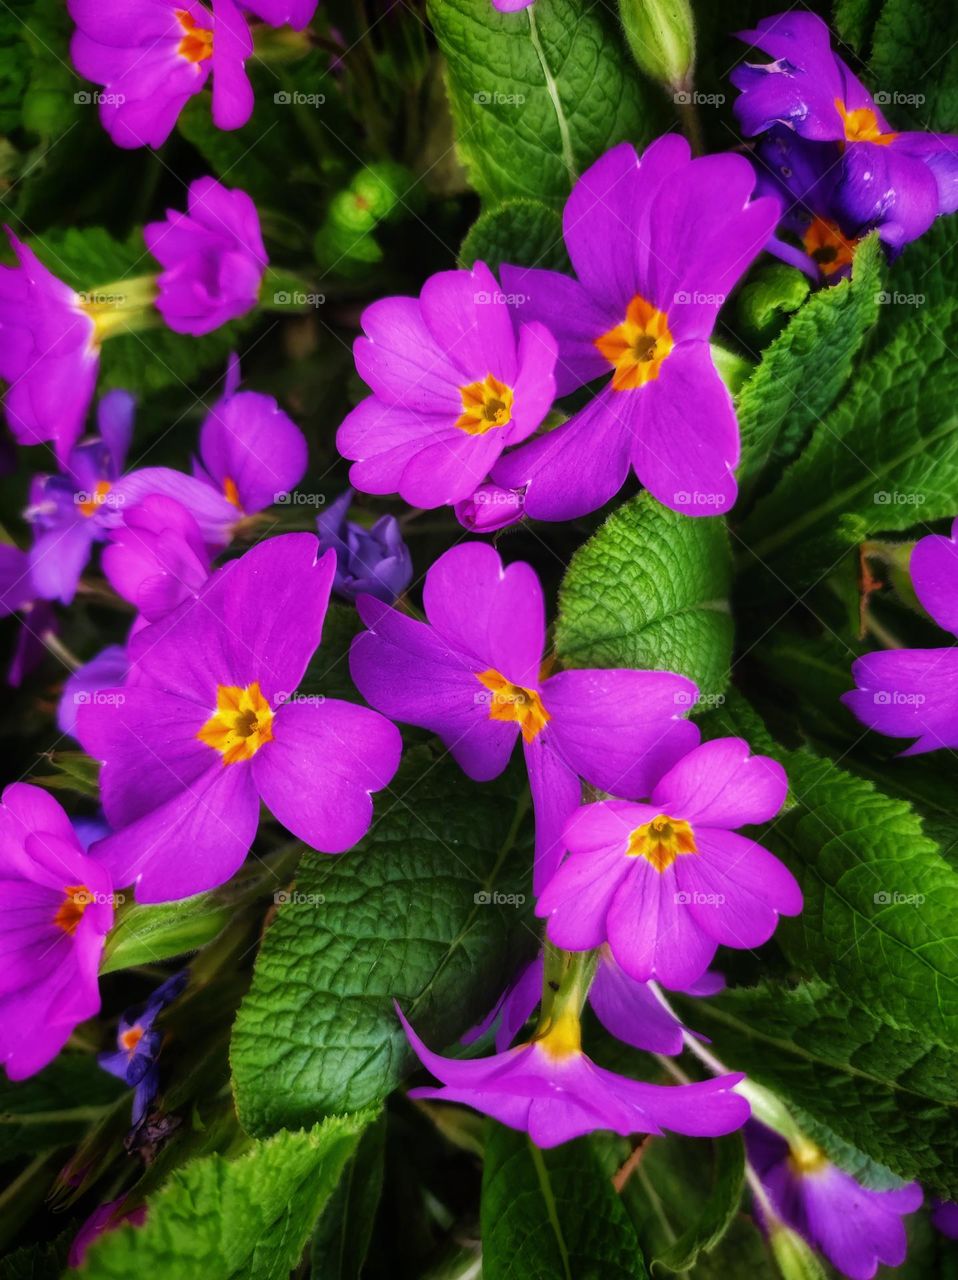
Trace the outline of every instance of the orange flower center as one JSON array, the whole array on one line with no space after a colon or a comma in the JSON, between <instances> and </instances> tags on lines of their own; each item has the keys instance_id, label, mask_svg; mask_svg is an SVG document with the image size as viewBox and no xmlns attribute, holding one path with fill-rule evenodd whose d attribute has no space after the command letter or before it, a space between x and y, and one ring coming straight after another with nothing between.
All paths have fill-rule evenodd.
<instances>
[{"instance_id":1,"label":"orange flower center","mask_svg":"<svg viewBox=\"0 0 958 1280\"><path fill-rule=\"evenodd\" d=\"M92 517L104 502L111 488L110 482L102 480L97 483L93 492L77 504L79 510L84 517Z\"/></svg>"},{"instance_id":2,"label":"orange flower center","mask_svg":"<svg viewBox=\"0 0 958 1280\"><path fill-rule=\"evenodd\" d=\"M612 385L614 390L620 391L636 389L658 378L662 365L674 346L665 313L656 308L640 295L635 295L629 304L624 321L595 340L595 346L615 370Z\"/></svg>"},{"instance_id":3,"label":"orange flower center","mask_svg":"<svg viewBox=\"0 0 958 1280\"><path fill-rule=\"evenodd\" d=\"M198 63L213 57L213 31L196 24L190 14L184 10L176 10L175 14L185 33L177 48L178 54L189 62Z\"/></svg>"},{"instance_id":4,"label":"orange flower center","mask_svg":"<svg viewBox=\"0 0 958 1280\"><path fill-rule=\"evenodd\" d=\"M64 898L54 917L54 924L70 937L74 935L82 919L87 906L93 902L93 895L86 885L69 885L64 888Z\"/></svg>"},{"instance_id":5,"label":"orange flower center","mask_svg":"<svg viewBox=\"0 0 958 1280\"><path fill-rule=\"evenodd\" d=\"M471 435L481 435L496 427L503 427L510 422L514 393L510 387L490 373L482 380L459 387L463 411L454 425Z\"/></svg>"},{"instance_id":6,"label":"orange flower center","mask_svg":"<svg viewBox=\"0 0 958 1280\"><path fill-rule=\"evenodd\" d=\"M824 275L830 276L852 263L855 249L858 243L857 239L848 240L835 222L818 217L810 224L803 237L804 246L807 252L819 266Z\"/></svg>"},{"instance_id":7,"label":"orange flower center","mask_svg":"<svg viewBox=\"0 0 958 1280\"><path fill-rule=\"evenodd\" d=\"M833 102L843 121L845 142L869 142L881 145L888 145L898 137L897 133L882 133L876 114L871 108L864 107L848 112L841 99L836 98Z\"/></svg>"},{"instance_id":8,"label":"orange flower center","mask_svg":"<svg viewBox=\"0 0 958 1280\"><path fill-rule=\"evenodd\" d=\"M223 482L223 488L226 499L238 510L242 512L242 508L238 488L235 482L231 477L227 476Z\"/></svg>"},{"instance_id":9,"label":"orange flower center","mask_svg":"<svg viewBox=\"0 0 958 1280\"><path fill-rule=\"evenodd\" d=\"M218 685L216 709L196 735L200 741L220 752L226 765L250 759L263 744L272 740L273 712L261 691L258 681L244 687Z\"/></svg>"},{"instance_id":10,"label":"orange flower center","mask_svg":"<svg viewBox=\"0 0 958 1280\"><path fill-rule=\"evenodd\" d=\"M489 718L493 720L519 723L524 742L531 743L543 729L551 718L537 692L512 683L493 668L477 674L477 679L491 694L489 701Z\"/></svg>"},{"instance_id":11,"label":"orange flower center","mask_svg":"<svg viewBox=\"0 0 958 1280\"><path fill-rule=\"evenodd\" d=\"M649 822L633 830L630 835L626 855L633 857L643 856L661 874L675 861L678 856L697 853L692 827L687 821L674 819L664 814L660 814Z\"/></svg>"},{"instance_id":12,"label":"orange flower center","mask_svg":"<svg viewBox=\"0 0 958 1280\"><path fill-rule=\"evenodd\" d=\"M132 1055L144 1035L143 1029L138 1025L134 1025L122 1033L119 1038L121 1047L128 1053Z\"/></svg>"}]
</instances>

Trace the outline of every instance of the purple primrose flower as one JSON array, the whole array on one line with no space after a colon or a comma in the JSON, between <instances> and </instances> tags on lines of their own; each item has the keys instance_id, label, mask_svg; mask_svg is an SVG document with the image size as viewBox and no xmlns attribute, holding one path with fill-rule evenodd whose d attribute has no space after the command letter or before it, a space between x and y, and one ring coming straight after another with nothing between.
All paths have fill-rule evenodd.
<instances>
[{"instance_id":1,"label":"purple primrose flower","mask_svg":"<svg viewBox=\"0 0 958 1280\"><path fill-rule=\"evenodd\" d=\"M469 499L506 447L527 438L541 423L554 401L555 341L541 323L522 324L516 337L509 306L492 273L479 261L471 269L437 273L425 283L419 297L389 297L371 304L362 315L364 334L353 346L359 374L374 392L348 415L338 431L337 448L354 463L349 478L355 489L374 494L398 493L411 505L428 509Z\"/></svg>"},{"instance_id":2,"label":"purple primrose flower","mask_svg":"<svg viewBox=\"0 0 958 1280\"><path fill-rule=\"evenodd\" d=\"M413 569L411 556L402 536L398 521L393 515L385 514L369 528L346 518L353 496L351 490L346 490L317 517L317 529L322 549L333 548L338 559L333 591L351 601L364 592L389 604L404 592L412 579Z\"/></svg>"},{"instance_id":3,"label":"purple primrose flower","mask_svg":"<svg viewBox=\"0 0 958 1280\"><path fill-rule=\"evenodd\" d=\"M733 402L712 361L709 338L724 299L769 239L780 213L776 198L752 199L756 176L746 158L723 153L692 160L685 140L673 133L655 141L640 158L627 142L608 151L578 179L563 213L564 238L577 278L542 269L502 266L503 288L522 302L515 307L523 322L540 321L555 335L559 348L556 376L560 396L612 373L600 393L562 425L504 457L492 469L492 480L505 487L526 488L525 507L530 518L568 520L599 508L620 490L632 467L641 482L665 505L690 515L724 514L735 504L739 437Z\"/></svg>"},{"instance_id":4,"label":"purple primrose flower","mask_svg":"<svg viewBox=\"0 0 958 1280\"><path fill-rule=\"evenodd\" d=\"M212 10L194 0L68 0L68 10L78 29L71 40L70 56L79 74L104 88L97 96L101 121L115 143L122 148L159 147L166 141L189 98L201 91L212 73L213 80L212 111L214 123L221 129L235 129L245 124L253 111L253 93L243 65L252 53L252 39L246 22L233 0L212 0Z\"/></svg>"},{"instance_id":5,"label":"purple primrose flower","mask_svg":"<svg viewBox=\"0 0 958 1280\"><path fill-rule=\"evenodd\" d=\"M116 592L136 607L145 623L157 622L189 598L195 598L210 574L210 557L197 522L188 510L173 499L159 494L151 494L123 514L123 524L110 530L110 543L102 554L103 572Z\"/></svg>"},{"instance_id":6,"label":"purple primrose flower","mask_svg":"<svg viewBox=\"0 0 958 1280\"><path fill-rule=\"evenodd\" d=\"M0 892L4 901L0 921L0 950L5 958L0 985L0 1058L10 1079L20 1080L42 1069L62 1048L77 1025L99 1012L98 968L105 937L113 920L113 883L105 865L86 855L66 814L55 799L35 786L15 782L4 790L0 807Z\"/></svg>"},{"instance_id":7,"label":"purple primrose flower","mask_svg":"<svg viewBox=\"0 0 958 1280\"><path fill-rule=\"evenodd\" d=\"M188 982L188 971L184 970L173 976L156 989L145 1003L122 1014L117 1027L117 1050L99 1054L98 1061L101 1067L134 1089L132 1124L134 1130L142 1123L159 1089L159 1069L157 1061L164 1035L153 1027L158 1015L182 993Z\"/></svg>"},{"instance_id":8,"label":"purple primrose flower","mask_svg":"<svg viewBox=\"0 0 958 1280\"><path fill-rule=\"evenodd\" d=\"M898 649L873 652L858 659L852 666L852 676L858 688L842 696L842 701L866 726L892 737L912 737L918 739L902 753L908 756L958 746L958 646L929 649ZM916 542L909 565L913 587L923 608L942 629L958 636L958 518L948 536L930 535Z\"/></svg>"},{"instance_id":9,"label":"purple primrose flower","mask_svg":"<svg viewBox=\"0 0 958 1280\"><path fill-rule=\"evenodd\" d=\"M157 279L159 294L156 305L168 327L179 333L203 335L255 308L269 259L262 241L258 211L247 193L239 189L229 189L210 176L193 181L188 189L187 214L168 209L165 221L149 223L143 229L147 248L163 268Z\"/></svg>"},{"instance_id":10,"label":"purple primrose flower","mask_svg":"<svg viewBox=\"0 0 958 1280\"><path fill-rule=\"evenodd\" d=\"M419 622L367 596L356 602L368 630L354 639L349 660L353 679L366 700L388 717L436 731L464 772L479 782L494 778L503 771L521 734L536 813L536 887L546 882L562 849L558 842L563 822L580 802L580 777L602 789L636 796L646 794L653 780L698 742L699 730L684 718L697 693L692 681L666 672L623 670L567 670L548 676L542 668L545 631L543 592L533 569L523 562L506 567L489 544L469 543L450 549L431 566L425 578L423 601L428 624Z\"/></svg>"},{"instance_id":11,"label":"purple primrose flower","mask_svg":"<svg viewBox=\"0 0 958 1280\"><path fill-rule=\"evenodd\" d=\"M129 1211L124 1211L123 1207L127 1197L124 1195L112 1201L99 1206L82 1225L72 1243L68 1255L67 1264L72 1270L82 1267L88 1249L92 1243L105 1233L115 1229L124 1223L139 1227L145 1223L147 1212L145 1204Z\"/></svg>"},{"instance_id":12,"label":"purple primrose flower","mask_svg":"<svg viewBox=\"0 0 958 1280\"><path fill-rule=\"evenodd\" d=\"M244 6L259 19L275 27L288 25L297 30L302 30L309 24L317 8L317 0L244 0Z\"/></svg>"},{"instance_id":13,"label":"purple primrose flower","mask_svg":"<svg viewBox=\"0 0 958 1280\"><path fill-rule=\"evenodd\" d=\"M679 991L697 981L706 971L719 944L747 949L768 941L781 915L796 915L802 910L802 895L793 875L769 851L732 830L738 826L771 820L784 803L788 784L782 766L767 757L750 755L747 743L734 737L704 742L679 761L655 785L647 805L611 800L581 807L566 824L563 843L571 852L540 895L535 913L548 919L547 932L553 944L571 950L589 950L607 941L618 965L637 982L655 979Z\"/></svg>"},{"instance_id":14,"label":"purple primrose flower","mask_svg":"<svg viewBox=\"0 0 958 1280\"><path fill-rule=\"evenodd\" d=\"M189 896L223 883L239 870L258 828L261 799L279 822L312 847L331 853L347 850L363 836L372 818L371 793L387 786L398 765L402 741L396 727L372 710L332 699L300 698L294 694L320 641L335 568L333 553L318 558L318 541L312 534L292 533L268 539L216 571L200 588L161 621L138 632L128 644L131 673L124 686L80 706L76 734L87 753L102 761L101 790L104 813L114 833L94 847L118 884L135 883L138 901L159 902ZM145 767L150 771L150 787L143 786Z\"/></svg>"},{"instance_id":15,"label":"purple primrose flower","mask_svg":"<svg viewBox=\"0 0 958 1280\"><path fill-rule=\"evenodd\" d=\"M524 495L520 490L507 489L491 483L479 485L471 497L455 504L454 513L461 526L470 532L481 534L494 532L518 522L523 517Z\"/></svg>"}]
</instances>

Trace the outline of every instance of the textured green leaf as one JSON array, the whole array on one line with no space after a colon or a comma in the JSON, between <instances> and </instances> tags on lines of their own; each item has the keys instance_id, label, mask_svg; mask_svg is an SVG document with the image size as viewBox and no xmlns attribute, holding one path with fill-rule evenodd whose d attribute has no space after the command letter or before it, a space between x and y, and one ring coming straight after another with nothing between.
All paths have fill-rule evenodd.
<instances>
[{"instance_id":1,"label":"textured green leaf","mask_svg":"<svg viewBox=\"0 0 958 1280\"><path fill-rule=\"evenodd\" d=\"M720 695L727 683L733 631L727 598L730 572L726 527L720 518L688 519L663 507L645 492L616 510L590 540L574 555L561 588L556 644L560 658L570 666L645 668L675 671L695 680L704 698Z\"/></svg>"},{"instance_id":2,"label":"textured green leaf","mask_svg":"<svg viewBox=\"0 0 958 1280\"><path fill-rule=\"evenodd\" d=\"M100 972L104 974L140 965L150 965L200 948L217 936L230 920L234 910L225 902L212 893L172 902L154 905L137 905L131 901L121 906L106 942Z\"/></svg>"},{"instance_id":3,"label":"textured green leaf","mask_svg":"<svg viewBox=\"0 0 958 1280\"><path fill-rule=\"evenodd\" d=\"M73 1273L65 1272L72 1234L65 1231L56 1241L22 1248L0 1260L0 1280L60 1280L63 1275Z\"/></svg>"},{"instance_id":4,"label":"textured green leaf","mask_svg":"<svg viewBox=\"0 0 958 1280\"><path fill-rule=\"evenodd\" d=\"M368 1248L383 1184L386 1127L385 1116L364 1132L344 1174L323 1213L312 1242L311 1253L312 1274L322 1280L359 1280Z\"/></svg>"},{"instance_id":5,"label":"textured green leaf","mask_svg":"<svg viewBox=\"0 0 958 1280\"><path fill-rule=\"evenodd\" d=\"M637 74L610 11L578 0L537 0L535 6L513 14L500 13L486 0L431 0L427 10L448 67L447 81L459 152L473 185L484 198L497 202L521 195L559 204L568 194L575 177L609 147L627 138L640 149L667 126L663 97Z\"/></svg>"},{"instance_id":6,"label":"textured green leaf","mask_svg":"<svg viewBox=\"0 0 958 1280\"><path fill-rule=\"evenodd\" d=\"M486 1145L481 1208L484 1280L647 1280L647 1273L632 1224L587 1138L545 1151L534 1146L525 1135L498 1125L492 1125Z\"/></svg>"},{"instance_id":7,"label":"textured green leaf","mask_svg":"<svg viewBox=\"0 0 958 1280\"><path fill-rule=\"evenodd\" d=\"M736 310L738 318L750 336L761 342L771 340L785 324L788 316L796 312L809 295L811 286L808 277L802 272L781 262L773 262L760 269L739 292L736 298Z\"/></svg>"},{"instance_id":8,"label":"textured green leaf","mask_svg":"<svg viewBox=\"0 0 958 1280\"><path fill-rule=\"evenodd\" d=\"M881 0L835 0L834 7L833 28L839 38L862 54L881 8Z\"/></svg>"},{"instance_id":9,"label":"textured green leaf","mask_svg":"<svg viewBox=\"0 0 958 1280\"><path fill-rule=\"evenodd\" d=\"M651 1271L681 1273L693 1268L701 1254L710 1252L724 1236L741 1202L745 1175L744 1150L740 1135L733 1134L710 1144L712 1158L711 1183L706 1198L695 1207L694 1217L675 1240L659 1253L651 1256ZM702 1143L683 1143L686 1153L700 1170L705 1156ZM652 1162L644 1171L658 1190L654 1159L659 1156L666 1144L656 1142L649 1154ZM687 1169L682 1186L688 1215L692 1179Z\"/></svg>"},{"instance_id":10,"label":"textured green leaf","mask_svg":"<svg viewBox=\"0 0 958 1280\"><path fill-rule=\"evenodd\" d=\"M283 1132L264 1142L256 1142L239 1157L230 1161L219 1155L198 1159L175 1171L165 1185L147 1200L147 1220L142 1227L123 1226L103 1237L90 1248L84 1273L94 1280L127 1280L132 1275L174 1276L182 1280L286 1280L300 1258L316 1218L328 1202L371 1114L330 1118L309 1131Z\"/></svg>"},{"instance_id":11,"label":"textured green leaf","mask_svg":"<svg viewBox=\"0 0 958 1280\"><path fill-rule=\"evenodd\" d=\"M921 1033L928 1040L958 1047L958 954L954 932L955 905L958 900L958 874L923 830L919 816L904 801L884 795L871 784L804 750L782 756L789 777L791 806L773 823L765 841L788 862L803 888L804 910L798 918L782 921L775 937L799 971L831 980L891 1025Z\"/></svg>"},{"instance_id":12,"label":"textured green leaf","mask_svg":"<svg viewBox=\"0 0 958 1280\"><path fill-rule=\"evenodd\" d=\"M449 761L434 763L425 750L410 753L400 774L379 802L379 817L360 846L338 858L310 852L301 863L293 898L282 906L262 945L251 989L237 1016L231 1051L238 1111L245 1128L259 1134L379 1100L394 1088L415 1060L393 1010L395 998L428 1044L442 1048L486 1012L513 973L522 948L533 942L516 903L489 901L490 893L528 895L527 880L531 859L523 814L526 793L513 770L495 783L476 786Z\"/></svg>"},{"instance_id":13,"label":"textured green leaf","mask_svg":"<svg viewBox=\"0 0 958 1280\"><path fill-rule=\"evenodd\" d=\"M495 272L503 262L526 267L536 267L569 273L571 269L563 238L561 217L557 211L538 201L515 198L482 213L467 235L460 249L460 262L470 268L477 259L482 260Z\"/></svg>"},{"instance_id":14,"label":"textured green leaf","mask_svg":"<svg viewBox=\"0 0 958 1280\"><path fill-rule=\"evenodd\" d=\"M788 562L774 571L794 588L807 585L829 570L841 552L875 531L898 531L954 514L958 472L958 368L953 353L958 345L958 303L927 307L900 305L908 314L882 348L872 353L849 392L818 427L807 448L745 522L740 535L759 562Z\"/></svg>"},{"instance_id":15,"label":"textured green leaf","mask_svg":"<svg viewBox=\"0 0 958 1280\"><path fill-rule=\"evenodd\" d=\"M849 380L855 358L868 332L878 319L884 255L877 237L873 235L857 249L852 278L818 290L792 317L787 326L763 353L762 360L738 397L738 415L742 441L741 481L745 486L758 480L767 466L779 470L799 453Z\"/></svg>"},{"instance_id":16,"label":"textured green leaf","mask_svg":"<svg viewBox=\"0 0 958 1280\"><path fill-rule=\"evenodd\" d=\"M864 1007L854 991L815 981L791 988L773 984L733 990L694 1004L695 1028L712 1038L716 1055L731 1069L740 1069L820 1121L840 1137L903 1178L917 1178L949 1199L958 1195L958 1167L953 1156L958 1145L958 1101L953 1083L958 1076L958 1055L932 1043L922 1033L896 1029ZM838 1160L842 1151L831 1151Z\"/></svg>"},{"instance_id":17,"label":"textured green leaf","mask_svg":"<svg viewBox=\"0 0 958 1280\"><path fill-rule=\"evenodd\" d=\"M868 71L868 84L893 126L903 129L932 129L950 132L958 128L958 11L949 0L922 0L921 5L909 0L886 0L874 28Z\"/></svg>"}]
</instances>

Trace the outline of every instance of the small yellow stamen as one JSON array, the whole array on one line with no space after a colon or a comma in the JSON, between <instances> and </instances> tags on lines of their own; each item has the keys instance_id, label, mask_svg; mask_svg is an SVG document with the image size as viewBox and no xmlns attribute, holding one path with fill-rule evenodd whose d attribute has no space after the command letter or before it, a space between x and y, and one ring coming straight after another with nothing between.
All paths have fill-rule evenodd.
<instances>
[{"instance_id":1,"label":"small yellow stamen","mask_svg":"<svg viewBox=\"0 0 958 1280\"><path fill-rule=\"evenodd\" d=\"M69 936L73 936L76 932L87 906L93 902L93 896L86 885L69 885L64 888L64 898L54 917L54 924Z\"/></svg>"},{"instance_id":2,"label":"small yellow stamen","mask_svg":"<svg viewBox=\"0 0 958 1280\"><path fill-rule=\"evenodd\" d=\"M122 1032L119 1039L121 1048L132 1055L144 1035L143 1029L137 1024Z\"/></svg>"},{"instance_id":3,"label":"small yellow stamen","mask_svg":"<svg viewBox=\"0 0 958 1280\"><path fill-rule=\"evenodd\" d=\"M93 516L106 499L112 485L107 480L100 480L91 495L76 504L83 517L89 517Z\"/></svg>"},{"instance_id":4,"label":"small yellow stamen","mask_svg":"<svg viewBox=\"0 0 958 1280\"><path fill-rule=\"evenodd\" d=\"M859 108L849 112L840 98L835 98L834 104L843 121L845 142L869 142L880 145L888 145L898 137L897 133L882 133L875 111L868 107Z\"/></svg>"},{"instance_id":5,"label":"small yellow stamen","mask_svg":"<svg viewBox=\"0 0 958 1280\"><path fill-rule=\"evenodd\" d=\"M803 241L806 251L818 265L824 275L830 276L852 263L855 249L859 242L855 239L850 240L845 237L836 223L816 216L804 234Z\"/></svg>"},{"instance_id":6,"label":"small yellow stamen","mask_svg":"<svg viewBox=\"0 0 958 1280\"><path fill-rule=\"evenodd\" d=\"M262 693L258 681L244 687L217 685L216 710L196 735L199 740L221 753L224 764L231 764L250 759L263 744L272 740L273 712Z\"/></svg>"},{"instance_id":7,"label":"small yellow stamen","mask_svg":"<svg viewBox=\"0 0 958 1280\"><path fill-rule=\"evenodd\" d=\"M503 427L511 421L511 411L514 398L513 390L489 372L483 380L462 386L460 390L463 412L454 425L471 435L481 435L496 427Z\"/></svg>"},{"instance_id":8,"label":"small yellow stamen","mask_svg":"<svg viewBox=\"0 0 958 1280\"><path fill-rule=\"evenodd\" d=\"M635 295L629 304L624 321L596 339L594 344L615 370L612 385L616 391L634 390L658 378L662 366L674 346L666 315L639 295Z\"/></svg>"},{"instance_id":9,"label":"small yellow stamen","mask_svg":"<svg viewBox=\"0 0 958 1280\"><path fill-rule=\"evenodd\" d=\"M531 743L545 727L551 717L537 692L512 683L493 668L477 674L477 679L492 695L490 700L489 718L493 720L519 723L524 742Z\"/></svg>"},{"instance_id":10,"label":"small yellow stamen","mask_svg":"<svg viewBox=\"0 0 958 1280\"><path fill-rule=\"evenodd\" d=\"M185 33L177 48L179 55L190 62L196 63L204 61L212 57L213 49L213 31L199 26L186 10L176 10L175 15Z\"/></svg>"},{"instance_id":11,"label":"small yellow stamen","mask_svg":"<svg viewBox=\"0 0 958 1280\"><path fill-rule=\"evenodd\" d=\"M678 856L697 853L692 827L684 820L674 819L664 814L660 814L649 822L633 830L630 835L627 850L627 856L644 857L660 874L670 867Z\"/></svg>"},{"instance_id":12,"label":"small yellow stamen","mask_svg":"<svg viewBox=\"0 0 958 1280\"><path fill-rule=\"evenodd\" d=\"M562 1060L581 1052L581 1024L579 1019L571 1010L561 1014L557 1020L549 1025L545 1033L535 1039L535 1043L554 1059Z\"/></svg>"},{"instance_id":13,"label":"small yellow stamen","mask_svg":"<svg viewBox=\"0 0 958 1280\"><path fill-rule=\"evenodd\" d=\"M788 1162L793 1172L799 1175L815 1173L820 1171L829 1164L828 1158L822 1150L810 1141L804 1138L790 1144Z\"/></svg>"},{"instance_id":14,"label":"small yellow stamen","mask_svg":"<svg viewBox=\"0 0 958 1280\"><path fill-rule=\"evenodd\" d=\"M225 496L228 502L232 504L237 510L242 511L242 507L239 494L238 488L235 482L231 477L227 476L223 482L223 488Z\"/></svg>"}]
</instances>

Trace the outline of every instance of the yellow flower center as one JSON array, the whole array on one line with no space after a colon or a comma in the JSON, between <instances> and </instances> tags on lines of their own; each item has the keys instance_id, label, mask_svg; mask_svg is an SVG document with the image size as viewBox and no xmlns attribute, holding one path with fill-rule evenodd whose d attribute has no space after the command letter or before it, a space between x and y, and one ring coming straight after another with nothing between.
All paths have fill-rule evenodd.
<instances>
[{"instance_id":1,"label":"yellow flower center","mask_svg":"<svg viewBox=\"0 0 958 1280\"><path fill-rule=\"evenodd\" d=\"M674 819L661 813L649 822L633 830L630 835L626 855L633 857L644 857L661 874L681 855L697 853L692 827L684 820Z\"/></svg>"},{"instance_id":2,"label":"yellow flower center","mask_svg":"<svg viewBox=\"0 0 958 1280\"><path fill-rule=\"evenodd\" d=\"M93 896L86 885L69 885L64 888L64 898L54 917L54 924L69 936L73 936L76 932L87 906L93 901Z\"/></svg>"},{"instance_id":3,"label":"yellow flower center","mask_svg":"<svg viewBox=\"0 0 958 1280\"><path fill-rule=\"evenodd\" d=\"M489 701L489 718L493 720L519 723L524 742L531 743L543 729L551 718L537 692L512 683L493 668L477 674L477 679L492 695Z\"/></svg>"},{"instance_id":4,"label":"yellow flower center","mask_svg":"<svg viewBox=\"0 0 958 1280\"><path fill-rule=\"evenodd\" d=\"M579 1018L570 1010L561 1014L558 1019L550 1023L545 1033L537 1037L535 1041L552 1059L562 1060L581 1052L581 1026Z\"/></svg>"},{"instance_id":5,"label":"yellow flower center","mask_svg":"<svg viewBox=\"0 0 958 1280\"><path fill-rule=\"evenodd\" d=\"M481 435L496 427L503 427L511 421L511 412L514 396L513 390L490 373L482 380L459 387L463 411L454 425L471 435Z\"/></svg>"},{"instance_id":6,"label":"yellow flower center","mask_svg":"<svg viewBox=\"0 0 958 1280\"><path fill-rule=\"evenodd\" d=\"M107 480L102 480L97 483L93 492L77 504L78 509L84 517L92 517L104 502L111 488L111 484Z\"/></svg>"},{"instance_id":7,"label":"yellow flower center","mask_svg":"<svg viewBox=\"0 0 958 1280\"><path fill-rule=\"evenodd\" d=\"M883 133L877 119L876 114L871 108L864 107L848 112L842 100L837 98L833 101L843 121L845 138L845 142L869 142L881 145L888 145L898 137L897 133Z\"/></svg>"},{"instance_id":8,"label":"yellow flower center","mask_svg":"<svg viewBox=\"0 0 958 1280\"><path fill-rule=\"evenodd\" d=\"M788 1162L793 1172L799 1175L814 1173L822 1169L829 1163L828 1158L822 1150L807 1139L802 1139L790 1144Z\"/></svg>"},{"instance_id":9,"label":"yellow flower center","mask_svg":"<svg viewBox=\"0 0 958 1280\"><path fill-rule=\"evenodd\" d=\"M237 510L242 511L242 507L239 494L238 488L235 482L231 477L227 476L223 482L223 486L224 494L228 502L234 506Z\"/></svg>"},{"instance_id":10,"label":"yellow flower center","mask_svg":"<svg viewBox=\"0 0 958 1280\"><path fill-rule=\"evenodd\" d=\"M612 385L614 390L620 391L636 389L657 378L664 362L674 345L665 314L639 295L635 295L627 308L625 320L595 340L595 346L615 370Z\"/></svg>"},{"instance_id":11,"label":"yellow flower center","mask_svg":"<svg viewBox=\"0 0 958 1280\"><path fill-rule=\"evenodd\" d=\"M179 55L190 62L196 63L204 61L212 57L213 49L213 31L197 25L186 10L176 10L175 14L185 33L177 48Z\"/></svg>"},{"instance_id":12,"label":"yellow flower center","mask_svg":"<svg viewBox=\"0 0 958 1280\"><path fill-rule=\"evenodd\" d=\"M262 693L258 681L244 687L217 685L216 710L195 736L201 741L220 752L226 765L250 759L263 744L272 740L273 712Z\"/></svg>"},{"instance_id":13,"label":"yellow flower center","mask_svg":"<svg viewBox=\"0 0 958 1280\"><path fill-rule=\"evenodd\" d=\"M858 240L847 240L835 222L818 217L809 226L803 237L804 247L826 276L830 276L852 263Z\"/></svg>"}]
</instances>

